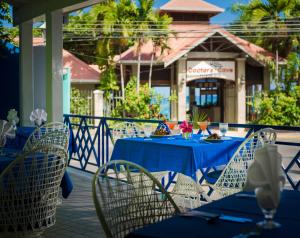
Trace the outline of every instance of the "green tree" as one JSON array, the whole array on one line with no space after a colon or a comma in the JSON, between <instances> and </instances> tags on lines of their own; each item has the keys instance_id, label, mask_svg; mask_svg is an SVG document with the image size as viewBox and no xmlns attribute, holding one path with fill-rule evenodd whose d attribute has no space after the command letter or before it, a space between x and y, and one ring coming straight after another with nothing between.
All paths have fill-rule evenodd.
<instances>
[{"instance_id":1,"label":"green tree","mask_svg":"<svg viewBox=\"0 0 300 238\"><path fill-rule=\"evenodd\" d=\"M126 91L126 100L123 102L118 102L115 108L112 113L112 117L124 117L133 118L148 119L159 118L160 114L159 115L160 110L161 96L155 93L154 90L149 88L147 84L141 85L139 93L136 92L136 77L132 77L128 83L127 83L125 91ZM125 112L125 115L122 113Z\"/></svg>"},{"instance_id":2,"label":"green tree","mask_svg":"<svg viewBox=\"0 0 300 238\"><path fill-rule=\"evenodd\" d=\"M294 23L299 23L300 9L300 0L251 0L245 4L238 3L233 5L232 11L239 14L239 20L235 23L242 23L244 30L249 30L250 33L246 33L245 36L249 35L253 36L253 29L256 37L251 39L253 42L274 53L278 50L280 56L287 57L289 53L298 49L299 51L300 41L300 35L288 30L295 30L299 27Z\"/></svg>"},{"instance_id":3,"label":"green tree","mask_svg":"<svg viewBox=\"0 0 300 238\"><path fill-rule=\"evenodd\" d=\"M160 55L162 55L163 54L165 50L170 49L168 45L168 40L171 33L169 29L169 25L170 25L172 21L172 17L171 19L167 14L161 15L157 14L154 19L154 23L156 23L152 25L152 30L156 30L160 33L158 35L154 34L151 38L153 46L153 50L151 55L151 59L149 73L149 80L148 84L150 89L151 87L152 74L154 58L158 50L160 49Z\"/></svg>"},{"instance_id":4,"label":"green tree","mask_svg":"<svg viewBox=\"0 0 300 238\"><path fill-rule=\"evenodd\" d=\"M6 3L2 1L0 3L0 50L3 50L5 46L6 43L11 41L12 40L9 33L4 25L4 22L11 23L12 20L9 11L9 5Z\"/></svg>"},{"instance_id":5,"label":"green tree","mask_svg":"<svg viewBox=\"0 0 300 238\"><path fill-rule=\"evenodd\" d=\"M256 95L254 102L254 107L257 114L257 119L253 122L255 123L269 125L279 125L296 126L300 126L300 109L299 105L300 93L300 87L293 87L288 94L286 92L282 91L265 92L261 95Z\"/></svg>"}]
</instances>

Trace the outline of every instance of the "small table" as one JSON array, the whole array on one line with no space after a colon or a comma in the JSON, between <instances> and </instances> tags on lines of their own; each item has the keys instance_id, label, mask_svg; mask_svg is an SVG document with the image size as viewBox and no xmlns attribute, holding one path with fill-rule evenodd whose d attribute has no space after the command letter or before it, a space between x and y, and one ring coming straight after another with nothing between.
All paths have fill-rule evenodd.
<instances>
[{"instance_id":1,"label":"small table","mask_svg":"<svg viewBox=\"0 0 300 238\"><path fill-rule=\"evenodd\" d=\"M240 197L233 195L201 207L195 210L218 213L227 215L250 218L254 221L250 223L238 223L230 221L218 220L212 223L209 223L203 219L195 217L190 217L176 216L158 223L149 225L127 235L127 238L180 238L184 237L195 238L203 237L201 238L229 237L233 237L243 232L255 229L255 224L263 219L263 215L257 204L255 197L250 198ZM281 228L270 230L262 230L259 236L252 236L255 237L264 237L268 238L281 237L299 237L300 217L300 191L291 191L285 190L282 194L281 202L277 210L275 217L275 221L279 222L282 226Z\"/></svg>"},{"instance_id":2,"label":"small table","mask_svg":"<svg viewBox=\"0 0 300 238\"><path fill-rule=\"evenodd\" d=\"M186 140L180 136L176 136L161 138L129 138L117 140L110 160L125 160L139 164L151 172L166 171L180 172L191 177L196 180L197 178L196 174L197 170L201 171L203 175L199 182L201 183L207 173L211 168L227 164L229 160L242 142L244 141L244 138L233 137L220 143L209 143L202 140L200 135L193 135L192 139Z\"/></svg>"}]
</instances>

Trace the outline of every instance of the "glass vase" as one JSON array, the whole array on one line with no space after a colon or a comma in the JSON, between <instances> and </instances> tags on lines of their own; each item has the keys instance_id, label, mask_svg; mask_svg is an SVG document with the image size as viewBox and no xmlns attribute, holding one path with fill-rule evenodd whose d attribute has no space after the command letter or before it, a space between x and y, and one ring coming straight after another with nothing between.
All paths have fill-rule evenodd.
<instances>
[{"instance_id":1,"label":"glass vase","mask_svg":"<svg viewBox=\"0 0 300 238\"><path fill-rule=\"evenodd\" d=\"M184 132L183 134L182 132L182 137L187 140L192 138L192 132Z\"/></svg>"}]
</instances>

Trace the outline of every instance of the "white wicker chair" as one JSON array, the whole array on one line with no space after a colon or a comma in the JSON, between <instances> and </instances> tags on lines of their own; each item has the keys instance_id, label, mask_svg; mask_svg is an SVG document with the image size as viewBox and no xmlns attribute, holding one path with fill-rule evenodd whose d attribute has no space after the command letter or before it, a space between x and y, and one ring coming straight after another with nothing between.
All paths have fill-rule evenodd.
<instances>
[{"instance_id":1,"label":"white wicker chair","mask_svg":"<svg viewBox=\"0 0 300 238\"><path fill-rule=\"evenodd\" d=\"M0 148L5 146L6 142L6 138L8 137L12 137L11 138L15 136L15 132L12 125L8 122L4 120L0 120Z\"/></svg>"},{"instance_id":2,"label":"white wicker chair","mask_svg":"<svg viewBox=\"0 0 300 238\"><path fill-rule=\"evenodd\" d=\"M154 223L170 217L179 212L178 208L168 193L164 189L157 179L143 168L133 163L126 161L115 161L111 161L98 170L94 177L92 186L93 190L93 198L98 217L108 238L122 238L131 232L148 224Z\"/></svg>"},{"instance_id":3,"label":"white wicker chair","mask_svg":"<svg viewBox=\"0 0 300 238\"><path fill-rule=\"evenodd\" d=\"M113 137L112 140L114 144L118 139L125 138L144 137L144 131L142 127L138 124L133 122L122 122L117 124L113 127L112 134Z\"/></svg>"},{"instance_id":4,"label":"white wicker chair","mask_svg":"<svg viewBox=\"0 0 300 238\"><path fill-rule=\"evenodd\" d=\"M266 144L271 144L275 143L277 137L276 133L273 129L269 128L265 128L258 131L248 137L239 147L228 163L218 179L217 179L216 183L211 186L214 190L215 198L221 198L233 194L242 190L246 181L247 175L247 170L254 160L255 153L257 149L262 148Z\"/></svg>"},{"instance_id":5,"label":"white wicker chair","mask_svg":"<svg viewBox=\"0 0 300 238\"><path fill-rule=\"evenodd\" d=\"M24 146L23 151L29 151L38 146L45 145L58 145L63 147L66 151L68 150L69 138L69 129L64 123L58 122L53 122L44 125L35 129L34 131L27 140Z\"/></svg>"},{"instance_id":6,"label":"white wicker chair","mask_svg":"<svg viewBox=\"0 0 300 238\"><path fill-rule=\"evenodd\" d=\"M64 148L52 145L54 146L45 146L37 148L31 151L25 152L14 160L0 175L0 238L17 237L36 237L40 235L43 230L55 224L55 219L57 200L61 181L66 168L67 160L67 155Z\"/></svg>"},{"instance_id":7,"label":"white wicker chair","mask_svg":"<svg viewBox=\"0 0 300 238\"><path fill-rule=\"evenodd\" d=\"M197 183L190 177L180 173L178 173L176 183L173 189L170 193L171 196L179 208L183 211L187 209L193 209L199 207L205 203L210 202L211 200L209 196L208 197L205 191L200 184Z\"/></svg>"},{"instance_id":8,"label":"white wicker chair","mask_svg":"<svg viewBox=\"0 0 300 238\"><path fill-rule=\"evenodd\" d=\"M211 199L204 195L202 186L208 185L214 189L213 199L217 199L241 191L245 183L247 174L247 170L251 163L253 162L255 151L260 148L265 144L271 144L275 143L276 139L276 133L273 129L269 128L264 128L251 135L241 144L226 166L217 180L215 184L210 184L208 183L201 186L189 177L180 175L178 177L172 193L176 194L180 194L182 196L176 196L176 198L173 197L176 202L182 206L185 204L190 204L191 207L185 207L188 208L194 208L201 205L201 203L196 201L197 196L195 195L202 196L207 202L211 201ZM187 201L190 200L190 203Z\"/></svg>"}]
</instances>

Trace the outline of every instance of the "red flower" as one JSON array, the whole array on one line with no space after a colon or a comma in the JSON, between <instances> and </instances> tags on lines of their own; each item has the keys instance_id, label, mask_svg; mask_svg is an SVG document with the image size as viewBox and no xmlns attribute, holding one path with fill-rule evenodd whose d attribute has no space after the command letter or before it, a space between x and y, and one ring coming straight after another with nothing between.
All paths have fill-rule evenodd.
<instances>
[{"instance_id":1,"label":"red flower","mask_svg":"<svg viewBox=\"0 0 300 238\"><path fill-rule=\"evenodd\" d=\"M193 125L188 123L187 121L183 121L180 125L181 126L179 126L181 130L182 128L182 133L188 133L186 132L191 133L193 130Z\"/></svg>"}]
</instances>

